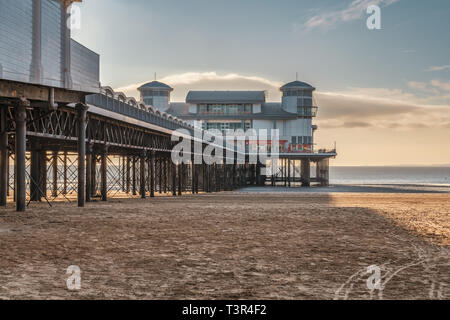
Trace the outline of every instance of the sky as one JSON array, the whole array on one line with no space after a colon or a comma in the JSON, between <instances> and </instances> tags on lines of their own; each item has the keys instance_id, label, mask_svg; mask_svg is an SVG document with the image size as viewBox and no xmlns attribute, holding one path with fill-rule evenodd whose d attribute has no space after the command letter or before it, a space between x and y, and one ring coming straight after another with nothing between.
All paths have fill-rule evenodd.
<instances>
[{"instance_id":1,"label":"sky","mask_svg":"<svg viewBox=\"0 0 450 320\"><path fill-rule=\"evenodd\" d=\"M72 37L101 55L101 83L138 99L136 87L155 78L174 87L171 101L184 101L188 90L268 90L268 101L280 101L279 86L298 78L316 87L316 100L320 110L315 122L319 127L316 137L317 147L331 148L336 141L339 155L332 165L435 165L450 164L450 43L448 34L450 29L450 1L446 0L231 0L225 1L211 0L84 0L81 6L81 29L73 31ZM381 8L381 30L368 30L366 22L370 15L365 11L373 3Z\"/></svg>"}]
</instances>

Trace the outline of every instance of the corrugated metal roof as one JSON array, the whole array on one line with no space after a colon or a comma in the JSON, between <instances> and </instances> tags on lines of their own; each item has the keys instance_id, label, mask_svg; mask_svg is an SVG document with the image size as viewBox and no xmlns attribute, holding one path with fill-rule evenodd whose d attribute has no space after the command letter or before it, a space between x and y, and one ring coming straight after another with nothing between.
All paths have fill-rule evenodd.
<instances>
[{"instance_id":1,"label":"corrugated metal roof","mask_svg":"<svg viewBox=\"0 0 450 320\"><path fill-rule=\"evenodd\" d=\"M297 114L288 112L282 109L282 107L281 103L264 103L262 106L261 111L262 111L260 115L264 117L265 118L269 118L273 117L274 118L295 119L297 118Z\"/></svg>"},{"instance_id":2,"label":"corrugated metal roof","mask_svg":"<svg viewBox=\"0 0 450 320\"><path fill-rule=\"evenodd\" d=\"M138 88L138 90L142 89L143 88L152 88L163 89L174 90L171 87L165 84L158 81L154 81L147 83Z\"/></svg>"},{"instance_id":3,"label":"corrugated metal roof","mask_svg":"<svg viewBox=\"0 0 450 320\"><path fill-rule=\"evenodd\" d=\"M288 112L282 109L281 103L263 103L261 107L261 113L257 113L245 115L227 116L217 116L216 119L235 119L276 120L292 120L297 118L297 114ZM189 114L189 104L185 103L171 103L169 108L166 112L171 114L182 119L186 120L209 119L214 118L214 116L205 116L194 114Z\"/></svg>"},{"instance_id":4,"label":"corrugated metal roof","mask_svg":"<svg viewBox=\"0 0 450 320\"><path fill-rule=\"evenodd\" d=\"M297 88L306 89L310 89L314 90L316 89L309 84L304 82L298 81L294 81L289 83L288 83L281 87L281 90Z\"/></svg>"},{"instance_id":5,"label":"corrugated metal roof","mask_svg":"<svg viewBox=\"0 0 450 320\"><path fill-rule=\"evenodd\" d=\"M186 102L191 103L254 103L261 103L265 102L265 91L190 91L187 96Z\"/></svg>"}]
</instances>

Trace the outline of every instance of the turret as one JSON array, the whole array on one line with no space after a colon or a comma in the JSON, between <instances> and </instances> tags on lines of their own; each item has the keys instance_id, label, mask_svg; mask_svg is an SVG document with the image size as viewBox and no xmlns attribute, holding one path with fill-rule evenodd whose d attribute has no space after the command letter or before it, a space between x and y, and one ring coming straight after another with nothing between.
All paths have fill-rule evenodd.
<instances>
[{"instance_id":1,"label":"turret","mask_svg":"<svg viewBox=\"0 0 450 320\"><path fill-rule=\"evenodd\" d=\"M163 83L156 81L154 81L149 83L145 84L138 88L139 93L140 91L141 100L144 104L148 106L152 106L157 109L164 112L169 108L170 98L170 94L174 89Z\"/></svg>"},{"instance_id":2,"label":"turret","mask_svg":"<svg viewBox=\"0 0 450 320\"><path fill-rule=\"evenodd\" d=\"M282 103L282 108L286 111L292 113L297 113L299 117L315 117L317 112L317 107L313 106L313 93L316 89L310 85L304 82L298 81L293 82L289 83L280 88L283 94Z\"/></svg>"}]
</instances>

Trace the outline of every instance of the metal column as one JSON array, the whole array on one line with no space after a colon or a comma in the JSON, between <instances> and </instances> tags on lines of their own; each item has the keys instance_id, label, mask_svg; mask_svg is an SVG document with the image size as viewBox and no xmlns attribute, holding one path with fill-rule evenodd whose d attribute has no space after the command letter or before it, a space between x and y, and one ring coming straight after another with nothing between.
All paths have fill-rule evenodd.
<instances>
[{"instance_id":1,"label":"metal column","mask_svg":"<svg viewBox=\"0 0 450 320\"><path fill-rule=\"evenodd\" d=\"M301 169L302 175L302 186L305 187L310 187L311 182L310 175L310 160L308 159L304 159L306 160L302 160L302 165Z\"/></svg>"},{"instance_id":2,"label":"metal column","mask_svg":"<svg viewBox=\"0 0 450 320\"><path fill-rule=\"evenodd\" d=\"M182 176L183 172L182 167L184 165L180 164L177 169L178 171L178 196L182 196Z\"/></svg>"},{"instance_id":3,"label":"metal column","mask_svg":"<svg viewBox=\"0 0 450 320\"><path fill-rule=\"evenodd\" d=\"M16 107L15 112L15 122L16 126L15 139L15 162L16 198L16 210L19 212L24 212L26 209L26 121L27 117L26 112L26 107L29 106L29 101L25 100L21 100Z\"/></svg>"},{"instance_id":4,"label":"metal column","mask_svg":"<svg viewBox=\"0 0 450 320\"><path fill-rule=\"evenodd\" d=\"M67 160L68 154L67 156L67 151L64 151L63 160L63 189L62 193L63 195L67 195L67 168L68 170L67 164Z\"/></svg>"},{"instance_id":5,"label":"metal column","mask_svg":"<svg viewBox=\"0 0 450 320\"><path fill-rule=\"evenodd\" d=\"M53 151L52 158L52 195L55 199L58 195L58 153L57 151Z\"/></svg>"},{"instance_id":6,"label":"metal column","mask_svg":"<svg viewBox=\"0 0 450 320\"><path fill-rule=\"evenodd\" d=\"M38 142L34 142L32 147L31 154L31 159L30 174L31 178L30 185L30 201L41 201L42 196L40 188L41 188L41 175L40 164L41 160L40 147Z\"/></svg>"},{"instance_id":7,"label":"metal column","mask_svg":"<svg viewBox=\"0 0 450 320\"><path fill-rule=\"evenodd\" d=\"M177 195L176 190L176 179L177 171L177 167L175 163L173 163L172 166L172 173L171 171L172 179L172 195L175 196Z\"/></svg>"},{"instance_id":8,"label":"metal column","mask_svg":"<svg viewBox=\"0 0 450 320\"><path fill-rule=\"evenodd\" d=\"M86 184L85 180L86 172L86 165L85 161L86 155L86 123L87 113L88 107L84 104L80 104L82 103L76 105L78 116L78 130L79 134L78 141L78 207L85 207L85 192Z\"/></svg>"},{"instance_id":9,"label":"metal column","mask_svg":"<svg viewBox=\"0 0 450 320\"><path fill-rule=\"evenodd\" d=\"M92 189L92 164L93 150L93 146L94 145L90 144L87 146L86 155L86 165L87 163L86 170L86 202L90 202L91 201Z\"/></svg>"},{"instance_id":10,"label":"metal column","mask_svg":"<svg viewBox=\"0 0 450 320\"><path fill-rule=\"evenodd\" d=\"M9 174L8 165L9 152L8 147L7 118L7 114L8 106L0 106L0 206L6 206L7 203L8 187Z\"/></svg>"},{"instance_id":11,"label":"metal column","mask_svg":"<svg viewBox=\"0 0 450 320\"><path fill-rule=\"evenodd\" d=\"M145 172L146 154L148 152L144 151L143 150L140 156L140 194L142 199L145 199L146 197L146 191L145 184L146 186Z\"/></svg>"},{"instance_id":12,"label":"metal column","mask_svg":"<svg viewBox=\"0 0 450 320\"><path fill-rule=\"evenodd\" d=\"M101 158L101 193L102 201L107 201L107 191L108 193L107 186L107 157L108 147L104 146L102 151Z\"/></svg>"},{"instance_id":13,"label":"metal column","mask_svg":"<svg viewBox=\"0 0 450 320\"><path fill-rule=\"evenodd\" d=\"M164 193L167 193L167 175L168 159L164 158L162 163L163 165L163 171L164 189Z\"/></svg>"},{"instance_id":14,"label":"metal column","mask_svg":"<svg viewBox=\"0 0 450 320\"><path fill-rule=\"evenodd\" d=\"M155 177L154 173L155 157L155 153L153 150L150 155L150 159L149 164L150 168L149 169L150 189L150 197L154 197L155 195Z\"/></svg>"},{"instance_id":15,"label":"metal column","mask_svg":"<svg viewBox=\"0 0 450 320\"><path fill-rule=\"evenodd\" d=\"M126 159L126 192L127 194L130 193L130 176L131 160L129 156Z\"/></svg>"},{"instance_id":16,"label":"metal column","mask_svg":"<svg viewBox=\"0 0 450 320\"><path fill-rule=\"evenodd\" d=\"M132 160L132 194L134 197L137 193L137 188L136 183L137 185L136 168L136 159L133 155Z\"/></svg>"}]
</instances>

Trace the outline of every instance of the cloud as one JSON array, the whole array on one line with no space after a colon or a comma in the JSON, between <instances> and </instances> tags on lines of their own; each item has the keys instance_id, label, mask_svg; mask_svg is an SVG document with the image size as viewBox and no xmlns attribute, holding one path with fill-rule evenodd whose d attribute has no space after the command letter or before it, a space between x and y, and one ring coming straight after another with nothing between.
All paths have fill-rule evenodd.
<instances>
[{"instance_id":1,"label":"cloud","mask_svg":"<svg viewBox=\"0 0 450 320\"><path fill-rule=\"evenodd\" d=\"M445 70L450 69L450 65L443 65L441 66L432 66L430 67L425 71L430 72L442 71Z\"/></svg>"},{"instance_id":2,"label":"cloud","mask_svg":"<svg viewBox=\"0 0 450 320\"><path fill-rule=\"evenodd\" d=\"M368 129L372 128L385 129L408 130L431 128L447 128L450 121L450 105L437 105L424 103L422 99L410 94L397 89L373 88L352 88L342 92L316 92L316 99L320 108L317 122L320 127L330 129L342 128L345 129Z\"/></svg>"},{"instance_id":3,"label":"cloud","mask_svg":"<svg viewBox=\"0 0 450 320\"><path fill-rule=\"evenodd\" d=\"M431 83L433 86L445 91L449 91L450 93L450 82L443 82L439 80L432 80Z\"/></svg>"},{"instance_id":4,"label":"cloud","mask_svg":"<svg viewBox=\"0 0 450 320\"><path fill-rule=\"evenodd\" d=\"M262 77L254 76L248 76L242 75L235 73L230 73L222 75L217 74L217 72L204 72L202 73L194 72L187 73L169 76L160 80L174 85L185 84L190 84L203 81L228 81L245 80L252 81L264 84L270 86L279 88L283 84L280 82L272 81Z\"/></svg>"},{"instance_id":5,"label":"cloud","mask_svg":"<svg viewBox=\"0 0 450 320\"><path fill-rule=\"evenodd\" d=\"M438 90L435 88L430 87L430 84L423 82L422 82L411 81L407 83L408 86L413 89L418 90L429 93L435 94L435 95L439 94L439 90Z\"/></svg>"},{"instance_id":6,"label":"cloud","mask_svg":"<svg viewBox=\"0 0 450 320\"><path fill-rule=\"evenodd\" d=\"M304 23L303 28L304 30L309 31L317 28L325 30L333 28L340 23L344 23L356 20L361 19L366 12L367 8L371 5L376 5L385 7L391 5L399 0L353 0L346 8L334 11L330 11L316 15L312 17Z\"/></svg>"},{"instance_id":7,"label":"cloud","mask_svg":"<svg viewBox=\"0 0 450 320\"><path fill-rule=\"evenodd\" d=\"M408 81L408 86L414 89L424 90L424 91L428 90L428 84L423 82L410 81L409 83Z\"/></svg>"}]
</instances>

